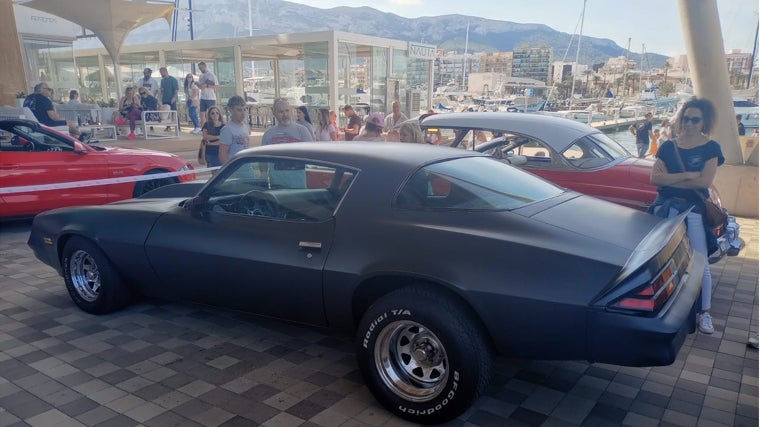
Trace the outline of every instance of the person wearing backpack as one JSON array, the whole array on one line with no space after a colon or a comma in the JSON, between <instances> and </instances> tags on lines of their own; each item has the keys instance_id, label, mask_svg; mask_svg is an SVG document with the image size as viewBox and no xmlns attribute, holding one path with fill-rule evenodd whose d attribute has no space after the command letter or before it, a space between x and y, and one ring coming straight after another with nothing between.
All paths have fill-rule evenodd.
<instances>
[{"instance_id":1,"label":"person wearing backpack","mask_svg":"<svg viewBox=\"0 0 760 427\"><path fill-rule=\"evenodd\" d=\"M629 131L636 137L637 155L640 158L644 158L648 151L650 144L650 138L653 137L653 114L650 112L645 114L645 119L629 126Z\"/></svg>"}]
</instances>

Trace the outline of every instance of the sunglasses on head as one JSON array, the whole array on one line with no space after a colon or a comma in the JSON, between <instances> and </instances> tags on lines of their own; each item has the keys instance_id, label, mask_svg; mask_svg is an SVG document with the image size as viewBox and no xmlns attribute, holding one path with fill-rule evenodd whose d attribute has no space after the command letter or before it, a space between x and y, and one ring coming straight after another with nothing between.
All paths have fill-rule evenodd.
<instances>
[{"instance_id":1,"label":"sunglasses on head","mask_svg":"<svg viewBox=\"0 0 760 427\"><path fill-rule=\"evenodd\" d=\"M701 122L702 120L702 118L700 117L696 117L684 116L683 119L684 122L690 122L693 124L697 124Z\"/></svg>"}]
</instances>

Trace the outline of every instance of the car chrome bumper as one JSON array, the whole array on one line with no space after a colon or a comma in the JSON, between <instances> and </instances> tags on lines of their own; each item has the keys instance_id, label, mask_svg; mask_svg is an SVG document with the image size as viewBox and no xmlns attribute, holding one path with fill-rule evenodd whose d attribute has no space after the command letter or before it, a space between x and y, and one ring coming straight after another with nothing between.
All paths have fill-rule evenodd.
<instances>
[{"instance_id":1,"label":"car chrome bumper","mask_svg":"<svg viewBox=\"0 0 760 427\"><path fill-rule=\"evenodd\" d=\"M736 256L744 245L744 241L740 237L740 226L736 221L735 217L729 215L725 233L718 238L718 243L719 249L712 253L709 258L709 263L712 264L721 260L725 256Z\"/></svg>"}]
</instances>

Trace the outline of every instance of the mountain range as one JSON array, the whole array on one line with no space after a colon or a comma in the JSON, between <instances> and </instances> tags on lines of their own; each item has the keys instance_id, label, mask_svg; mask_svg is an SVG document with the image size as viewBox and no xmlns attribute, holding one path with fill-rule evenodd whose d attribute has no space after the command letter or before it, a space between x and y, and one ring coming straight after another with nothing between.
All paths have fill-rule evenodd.
<instances>
[{"instance_id":1,"label":"mountain range","mask_svg":"<svg viewBox=\"0 0 760 427\"><path fill-rule=\"evenodd\" d=\"M557 31L544 24L526 24L462 15L448 15L413 18L407 18L368 7L341 7L323 9L281 0L251 0L254 35L309 32L331 30L342 31L400 40L427 43L448 51L464 52L468 22L469 24L468 52L512 51L516 47L549 45L553 51L554 60L574 61L578 36ZM193 0L193 17L194 39L210 39L249 35L248 4L247 0ZM609 57L626 56L626 49L609 39L590 37L584 35L581 39L579 63L590 65L605 62ZM156 20L133 31L126 40L126 44L139 44L171 40L171 31L164 20ZM179 11L178 40L190 40L187 22L188 11L184 9ZM663 65L668 57L654 53L648 53L643 65L655 68ZM628 52L628 57L641 65L641 53Z\"/></svg>"}]
</instances>

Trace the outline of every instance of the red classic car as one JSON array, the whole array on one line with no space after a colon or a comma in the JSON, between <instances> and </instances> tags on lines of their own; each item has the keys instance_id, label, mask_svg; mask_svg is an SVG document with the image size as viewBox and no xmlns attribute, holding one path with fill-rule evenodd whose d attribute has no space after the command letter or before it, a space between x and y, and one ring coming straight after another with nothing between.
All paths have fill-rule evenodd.
<instances>
[{"instance_id":1,"label":"red classic car","mask_svg":"<svg viewBox=\"0 0 760 427\"><path fill-rule=\"evenodd\" d=\"M483 113L468 112L426 115L417 119L429 143L469 149L485 153L530 172L563 187L635 209L645 210L657 197L657 188L650 183L650 175L654 164L652 160L636 158L617 142L597 129L574 120L535 114L503 113L487 112ZM738 242L738 228L733 217L729 217L729 225L715 229L721 250L716 252L710 261L716 261L724 254L740 243L731 243L724 237L728 229L737 230L732 241ZM716 189L711 187L711 199L720 206L720 199Z\"/></svg>"},{"instance_id":2,"label":"red classic car","mask_svg":"<svg viewBox=\"0 0 760 427\"><path fill-rule=\"evenodd\" d=\"M59 207L102 204L139 196L151 190L167 184L190 181L195 179L194 173L176 175L170 173L193 170L192 164L173 154L149 150L106 147L86 144L33 121L23 120L0 120L0 217L4 219L30 217L40 212ZM157 177L149 179L139 179L150 175Z\"/></svg>"},{"instance_id":3,"label":"red classic car","mask_svg":"<svg viewBox=\"0 0 760 427\"><path fill-rule=\"evenodd\" d=\"M427 116L420 121L420 125L427 135L435 133L441 140L440 144L476 150L504 158L510 163L564 187L643 211L656 197L656 187L650 184L650 175L653 164L651 160L635 158L622 146L597 129L572 120L532 114L478 113L451 113Z\"/></svg>"}]
</instances>

